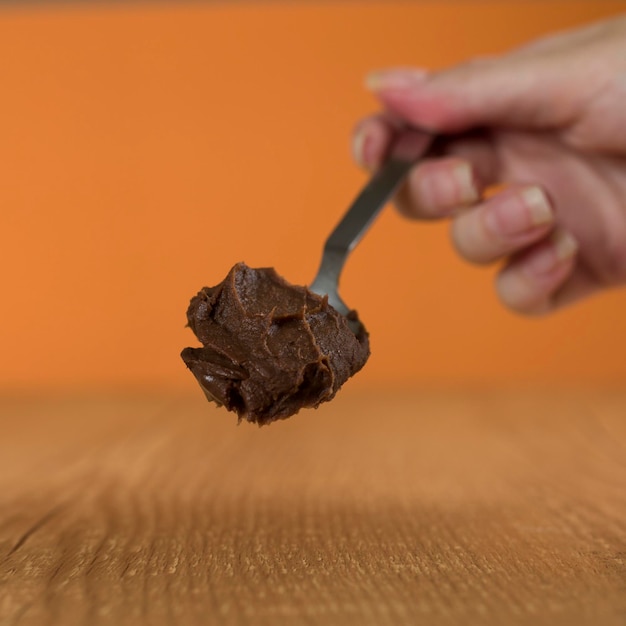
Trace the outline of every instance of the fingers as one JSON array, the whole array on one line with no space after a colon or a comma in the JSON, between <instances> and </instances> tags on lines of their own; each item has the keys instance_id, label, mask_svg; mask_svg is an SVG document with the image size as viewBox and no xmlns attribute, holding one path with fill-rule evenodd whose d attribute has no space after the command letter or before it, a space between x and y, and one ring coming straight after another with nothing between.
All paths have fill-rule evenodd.
<instances>
[{"instance_id":1,"label":"fingers","mask_svg":"<svg viewBox=\"0 0 626 626\"><path fill-rule=\"evenodd\" d=\"M538 186L510 187L479 205L457 215L452 223L451 233L453 242L460 255L468 261L479 264L492 262L515 253L542 239L553 229L554 213L545 194Z\"/></svg>"},{"instance_id":2,"label":"fingers","mask_svg":"<svg viewBox=\"0 0 626 626\"><path fill-rule=\"evenodd\" d=\"M449 216L455 211L463 207L470 206L479 200L481 190L472 168L468 162L455 157L449 157L433 160L425 160L415 167L396 196L395 203L399 211L407 217L417 219L436 219Z\"/></svg>"},{"instance_id":3,"label":"fingers","mask_svg":"<svg viewBox=\"0 0 626 626\"><path fill-rule=\"evenodd\" d=\"M379 168L383 161L389 147L396 132L393 123L382 114L363 119L354 130L352 141L352 149L353 157L357 164L363 168L370 171L374 171Z\"/></svg>"},{"instance_id":4,"label":"fingers","mask_svg":"<svg viewBox=\"0 0 626 626\"><path fill-rule=\"evenodd\" d=\"M577 243L570 234L560 229L555 229L555 214L545 193L537 186L520 186L508 188L482 203L457 215L452 222L451 234L456 249L463 258L474 263L486 263L509 258L508 262L498 275L496 281L496 290L502 303L510 309L519 313L529 315L543 314L565 305L589 293L594 283L590 277L584 278L579 267L575 276Z\"/></svg>"},{"instance_id":5,"label":"fingers","mask_svg":"<svg viewBox=\"0 0 626 626\"><path fill-rule=\"evenodd\" d=\"M396 198L398 209L407 216L418 219L452 218L451 235L456 250L467 261L481 264L509 259L497 277L496 290L504 305L516 312L529 315L546 313L587 295L594 290L595 278L586 275L576 263L577 243L570 234L555 228L555 213L544 191L538 186L520 185L510 186L487 199L480 200L485 186L498 180L499 166L497 155L486 136L465 136L451 141L445 147L446 156L423 161L414 168ZM368 168L375 169L381 163L394 136L399 130L392 120L383 114L363 121L357 131L354 144L355 157Z\"/></svg>"},{"instance_id":6,"label":"fingers","mask_svg":"<svg viewBox=\"0 0 626 626\"><path fill-rule=\"evenodd\" d=\"M486 135L474 134L439 142L439 151L447 156L422 160L410 173L406 182L396 196L395 203L401 213L410 218L432 219L447 216L458 209L475 203L486 186L497 181L500 169L496 152ZM382 114L365 119L358 125L353 137L352 150L356 161L369 170L376 170L383 161L394 138L402 129L390 118Z\"/></svg>"},{"instance_id":7,"label":"fingers","mask_svg":"<svg viewBox=\"0 0 626 626\"><path fill-rule=\"evenodd\" d=\"M575 86L566 73L558 69L563 62L558 55L546 55L539 58L529 55L511 54L499 58L474 60L443 71L429 73L425 70L389 69L370 74L366 80L367 87L375 93L385 109L409 123L443 133L458 132L481 126L500 126L534 128L546 128L563 124L574 119L581 100L571 93Z\"/></svg>"},{"instance_id":8,"label":"fingers","mask_svg":"<svg viewBox=\"0 0 626 626\"><path fill-rule=\"evenodd\" d=\"M389 114L381 113L361 120L355 129L352 139L352 151L355 161L362 167L370 171L374 171L379 168L386 156L393 140L404 128L405 124ZM458 156L471 163L475 177L479 179L482 185L492 184L498 181L501 169L497 153L488 133L476 131L447 138L439 137L437 141L437 153L452 156Z\"/></svg>"},{"instance_id":9,"label":"fingers","mask_svg":"<svg viewBox=\"0 0 626 626\"><path fill-rule=\"evenodd\" d=\"M496 280L496 290L502 302L512 310L523 314L534 315L547 313L560 305L567 303L569 299L564 288L575 267L575 259L578 246L574 238L566 232L557 230L549 237L515 257L509 263L499 274Z\"/></svg>"}]
</instances>

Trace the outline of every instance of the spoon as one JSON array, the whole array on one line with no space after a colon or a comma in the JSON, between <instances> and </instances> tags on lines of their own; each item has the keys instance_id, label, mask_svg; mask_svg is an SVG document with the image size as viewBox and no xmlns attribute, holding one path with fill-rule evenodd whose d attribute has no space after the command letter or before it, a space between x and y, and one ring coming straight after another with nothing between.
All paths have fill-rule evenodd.
<instances>
[{"instance_id":1,"label":"spoon","mask_svg":"<svg viewBox=\"0 0 626 626\"><path fill-rule=\"evenodd\" d=\"M316 294L328 297L329 304L342 315L346 316L350 329L357 335L365 331L360 322L349 315L351 310L340 297L338 291L340 274L349 254L356 246L382 209L395 193L412 167L429 149L435 138L433 134L426 131L411 129L403 132L392 145L385 163L372 177L357 197L325 242L320 268L309 289Z\"/></svg>"}]
</instances>

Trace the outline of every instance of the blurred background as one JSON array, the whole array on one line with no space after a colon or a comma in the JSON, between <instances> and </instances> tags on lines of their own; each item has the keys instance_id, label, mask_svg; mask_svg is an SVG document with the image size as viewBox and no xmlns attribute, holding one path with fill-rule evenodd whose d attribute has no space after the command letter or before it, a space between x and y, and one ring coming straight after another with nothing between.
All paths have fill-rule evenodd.
<instances>
[{"instance_id":1,"label":"blurred background","mask_svg":"<svg viewBox=\"0 0 626 626\"><path fill-rule=\"evenodd\" d=\"M367 177L350 160L349 139L355 122L378 106L361 85L367 71L391 65L446 66L475 55L494 54L552 30L570 27L623 11L626 3L609 0L461 2L272 2L2 3L0 7L0 270L2 313L0 329L0 386L3 390L128 388L197 389L178 354L183 347L197 344L184 319L188 301L201 287L219 282L235 262L274 267L291 282L308 283L317 269L323 241ZM371 334L372 359L351 387L615 384L626 381L626 291L607 293L548 319L523 319L502 309L492 290L494 268L476 269L458 260L450 248L446 224L409 223L387 209L352 257L341 280L346 302L358 309Z\"/></svg>"}]
</instances>

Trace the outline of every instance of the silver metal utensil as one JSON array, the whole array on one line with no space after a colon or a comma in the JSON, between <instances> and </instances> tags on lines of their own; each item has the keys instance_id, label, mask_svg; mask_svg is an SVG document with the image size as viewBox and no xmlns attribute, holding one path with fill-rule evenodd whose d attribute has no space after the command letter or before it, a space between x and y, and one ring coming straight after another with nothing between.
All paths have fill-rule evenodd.
<instances>
[{"instance_id":1,"label":"silver metal utensil","mask_svg":"<svg viewBox=\"0 0 626 626\"><path fill-rule=\"evenodd\" d=\"M412 167L430 148L434 139L434 135L425 131L415 130L406 130L395 141L384 164L373 176L354 201L344 216L325 242L321 264L317 274L309 289L320 295L327 295L329 303L340 313L347 317L351 310L340 297L338 291L339 277L349 253L354 249L382 209L395 193ZM361 323L348 317L348 324L356 335L362 330Z\"/></svg>"}]
</instances>

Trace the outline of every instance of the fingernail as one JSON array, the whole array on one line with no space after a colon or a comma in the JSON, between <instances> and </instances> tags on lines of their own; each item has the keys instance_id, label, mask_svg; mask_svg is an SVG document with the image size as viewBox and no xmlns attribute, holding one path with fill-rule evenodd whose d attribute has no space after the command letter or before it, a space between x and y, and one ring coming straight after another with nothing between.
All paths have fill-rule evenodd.
<instances>
[{"instance_id":1,"label":"fingernail","mask_svg":"<svg viewBox=\"0 0 626 626\"><path fill-rule=\"evenodd\" d=\"M579 247L577 242L573 236L566 232L558 231L553 237L554 250L559 261L564 261L573 257L577 252Z\"/></svg>"},{"instance_id":2,"label":"fingernail","mask_svg":"<svg viewBox=\"0 0 626 626\"><path fill-rule=\"evenodd\" d=\"M504 198L496 197L486 204L484 215L485 225L489 231L500 236L514 236L522 234L539 226L543 226L552 222L554 218L553 212L543 191L537 187L529 187L520 193Z\"/></svg>"},{"instance_id":3,"label":"fingernail","mask_svg":"<svg viewBox=\"0 0 626 626\"><path fill-rule=\"evenodd\" d=\"M522 196L529 213L531 220L531 225L536 226L548 224L553 221L554 216L553 212L543 191L538 187L530 187L522 192Z\"/></svg>"},{"instance_id":4,"label":"fingernail","mask_svg":"<svg viewBox=\"0 0 626 626\"><path fill-rule=\"evenodd\" d=\"M379 91L385 89L396 89L401 90L409 88L421 83L430 74L427 70L419 68L412 68L410 69L399 69L375 71L368 74L365 79L365 84L366 88L372 91Z\"/></svg>"},{"instance_id":5,"label":"fingernail","mask_svg":"<svg viewBox=\"0 0 626 626\"><path fill-rule=\"evenodd\" d=\"M528 261L525 267L526 271L532 275L539 276L550 273L552 271L562 263L572 258L576 253L578 249L578 245L575 239L568 233L561 231L557 231L551 238L551 244L543 247L540 251L534 254Z\"/></svg>"},{"instance_id":6,"label":"fingernail","mask_svg":"<svg viewBox=\"0 0 626 626\"><path fill-rule=\"evenodd\" d=\"M471 166L467 163L461 163L456 165L453 171L454 178L457 189L458 199L459 204L470 204L475 202L479 199L479 195L474 176Z\"/></svg>"},{"instance_id":7,"label":"fingernail","mask_svg":"<svg viewBox=\"0 0 626 626\"><path fill-rule=\"evenodd\" d=\"M367 136L366 129L364 128L359 128L356 132L353 138L352 145L352 149L353 157L357 164L364 169L368 169L365 160L365 155L364 148Z\"/></svg>"}]
</instances>

